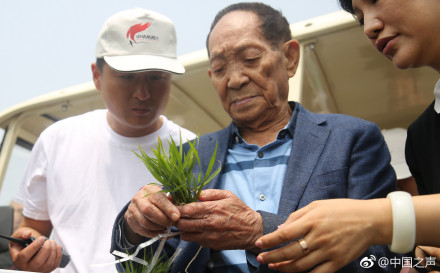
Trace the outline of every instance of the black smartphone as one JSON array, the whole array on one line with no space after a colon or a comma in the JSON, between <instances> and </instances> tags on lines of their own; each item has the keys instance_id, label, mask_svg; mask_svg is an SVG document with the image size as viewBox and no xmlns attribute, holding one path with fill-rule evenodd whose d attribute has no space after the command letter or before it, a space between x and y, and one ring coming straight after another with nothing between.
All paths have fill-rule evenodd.
<instances>
[{"instance_id":1,"label":"black smartphone","mask_svg":"<svg viewBox=\"0 0 440 273\"><path fill-rule=\"evenodd\" d=\"M29 239L24 239L12 237L7 236L3 235L0 234L0 238L3 238L13 242L21 244L24 247L26 247L33 242L36 238L31 236Z\"/></svg>"},{"instance_id":2,"label":"black smartphone","mask_svg":"<svg viewBox=\"0 0 440 273\"><path fill-rule=\"evenodd\" d=\"M31 236L29 239L24 239L6 236L0 234L0 238L6 239L13 242L21 244L24 247L26 247L33 242L36 238ZM61 268L63 268L67 266L67 265L70 261L70 256L63 248L62 251L62 256L61 261L58 267Z\"/></svg>"}]
</instances>

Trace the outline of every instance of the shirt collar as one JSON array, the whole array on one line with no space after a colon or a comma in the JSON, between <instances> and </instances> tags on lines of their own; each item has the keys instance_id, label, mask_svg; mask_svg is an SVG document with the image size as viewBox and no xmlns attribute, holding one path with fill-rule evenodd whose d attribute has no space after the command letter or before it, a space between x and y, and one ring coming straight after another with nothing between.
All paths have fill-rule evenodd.
<instances>
[{"instance_id":1,"label":"shirt collar","mask_svg":"<svg viewBox=\"0 0 440 273\"><path fill-rule=\"evenodd\" d=\"M282 139L286 137L288 137L293 138L295 125L296 124L296 120L298 109L298 107L295 107L295 102L289 102L289 104L292 110L292 115L290 119L288 124L282 129L278 132L277 139ZM231 138L231 144L236 144L243 143L244 141L240 135L239 131L235 123L232 123L233 125L232 133Z\"/></svg>"},{"instance_id":2,"label":"shirt collar","mask_svg":"<svg viewBox=\"0 0 440 273\"><path fill-rule=\"evenodd\" d=\"M434 109L439 115L440 113L440 80L438 80L435 86L434 91L435 100Z\"/></svg>"}]
</instances>

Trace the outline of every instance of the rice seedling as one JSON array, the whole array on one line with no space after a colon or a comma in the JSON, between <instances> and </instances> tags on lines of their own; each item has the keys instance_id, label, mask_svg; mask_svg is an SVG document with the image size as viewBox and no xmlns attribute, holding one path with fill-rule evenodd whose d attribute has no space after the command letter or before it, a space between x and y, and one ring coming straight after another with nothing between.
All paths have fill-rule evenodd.
<instances>
[{"instance_id":1,"label":"rice seedling","mask_svg":"<svg viewBox=\"0 0 440 273\"><path fill-rule=\"evenodd\" d=\"M199 138L197 136L194 141L188 141L189 148L187 152L184 152L182 144L182 137L180 134L180 141L178 146L171 136L169 141L168 139L169 149L167 154L162 141L159 137L155 149L152 149L154 156L149 156L139 145L139 152L134 152L143 162L155 179L159 182L162 187L162 192L170 193L172 196L176 205L183 205L193 202L197 202L201 192L206 185L214 179L214 177L220 173L221 165L213 172L217 150L217 142L206 171L202 170L202 166L197 147ZM141 264L135 265L131 260L126 267L126 273L142 273L146 272L157 273L168 272L172 264L173 258L165 261L161 258L157 258L165 242L165 237L161 243L155 254L156 258L144 257L144 260L148 258L148 267ZM193 171L197 163L199 171ZM146 196L151 193L146 192ZM196 255L200 252L200 248Z\"/></svg>"},{"instance_id":2,"label":"rice seedling","mask_svg":"<svg viewBox=\"0 0 440 273\"><path fill-rule=\"evenodd\" d=\"M161 256L150 270L149 272L154 273L165 273L169 272L170 269L172 264L172 259L166 260L165 261L163 256ZM145 265L134 262L130 260L126 262L125 263L125 268L119 273L142 273L147 272L148 269L149 271L149 267ZM153 255L151 254L155 253L151 250L148 254L145 248L144 250L144 255L143 259L150 265L153 259Z\"/></svg>"},{"instance_id":3,"label":"rice seedling","mask_svg":"<svg viewBox=\"0 0 440 273\"><path fill-rule=\"evenodd\" d=\"M179 147L171 137L168 141L170 150L166 153L161 139L159 137L156 145L156 149L152 149L155 157L151 157L139 146L140 153L134 152L143 162L150 172L163 188L163 192L169 192L173 197L177 205L182 205L197 201L202 189L221 171L221 165L213 173L217 148L217 144L211 158L207 169L203 171L198 151L196 147L198 141L198 137L193 141L188 141L189 149L187 153L183 152L182 141L181 135ZM197 162L200 172L194 172L193 169Z\"/></svg>"}]
</instances>

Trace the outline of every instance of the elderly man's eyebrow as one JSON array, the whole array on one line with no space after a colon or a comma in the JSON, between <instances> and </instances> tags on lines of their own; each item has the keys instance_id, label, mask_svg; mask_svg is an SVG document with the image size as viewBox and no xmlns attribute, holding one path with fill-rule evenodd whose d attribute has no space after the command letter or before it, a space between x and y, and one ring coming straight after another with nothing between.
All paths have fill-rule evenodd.
<instances>
[{"instance_id":1,"label":"elderly man's eyebrow","mask_svg":"<svg viewBox=\"0 0 440 273\"><path fill-rule=\"evenodd\" d=\"M216 52L211 52L209 59L209 63L211 64L215 61L224 60L226 59L223 53L218 53L220 52L214 53Z\"/></svg>"}]
</instances>

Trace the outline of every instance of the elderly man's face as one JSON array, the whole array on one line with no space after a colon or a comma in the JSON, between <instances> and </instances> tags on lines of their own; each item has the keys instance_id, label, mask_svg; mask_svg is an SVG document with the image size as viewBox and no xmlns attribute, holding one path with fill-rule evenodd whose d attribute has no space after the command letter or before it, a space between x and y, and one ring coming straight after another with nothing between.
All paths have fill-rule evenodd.
<instances>
[{"instance_id":1,"label":"elderly man's face","mask_svg":"<svg viewBox=\"0 0 440 273\"><path fill-rule=\"evenodd\" d=\"M212 31L209 39L210 61L209 74L225 110L236 124L240 126L263 120L271 120L279 116L281 110L286 108L288 96L288 79L295 74L299 51L296 43L295 57L288 56L285 45L273 46L263 37L260 31L258 18L253 12L243 11L234 11L225 15L217 24ZM296 58L294 70L288 68L292 58Z\"/></svg>"}]
</instances>

